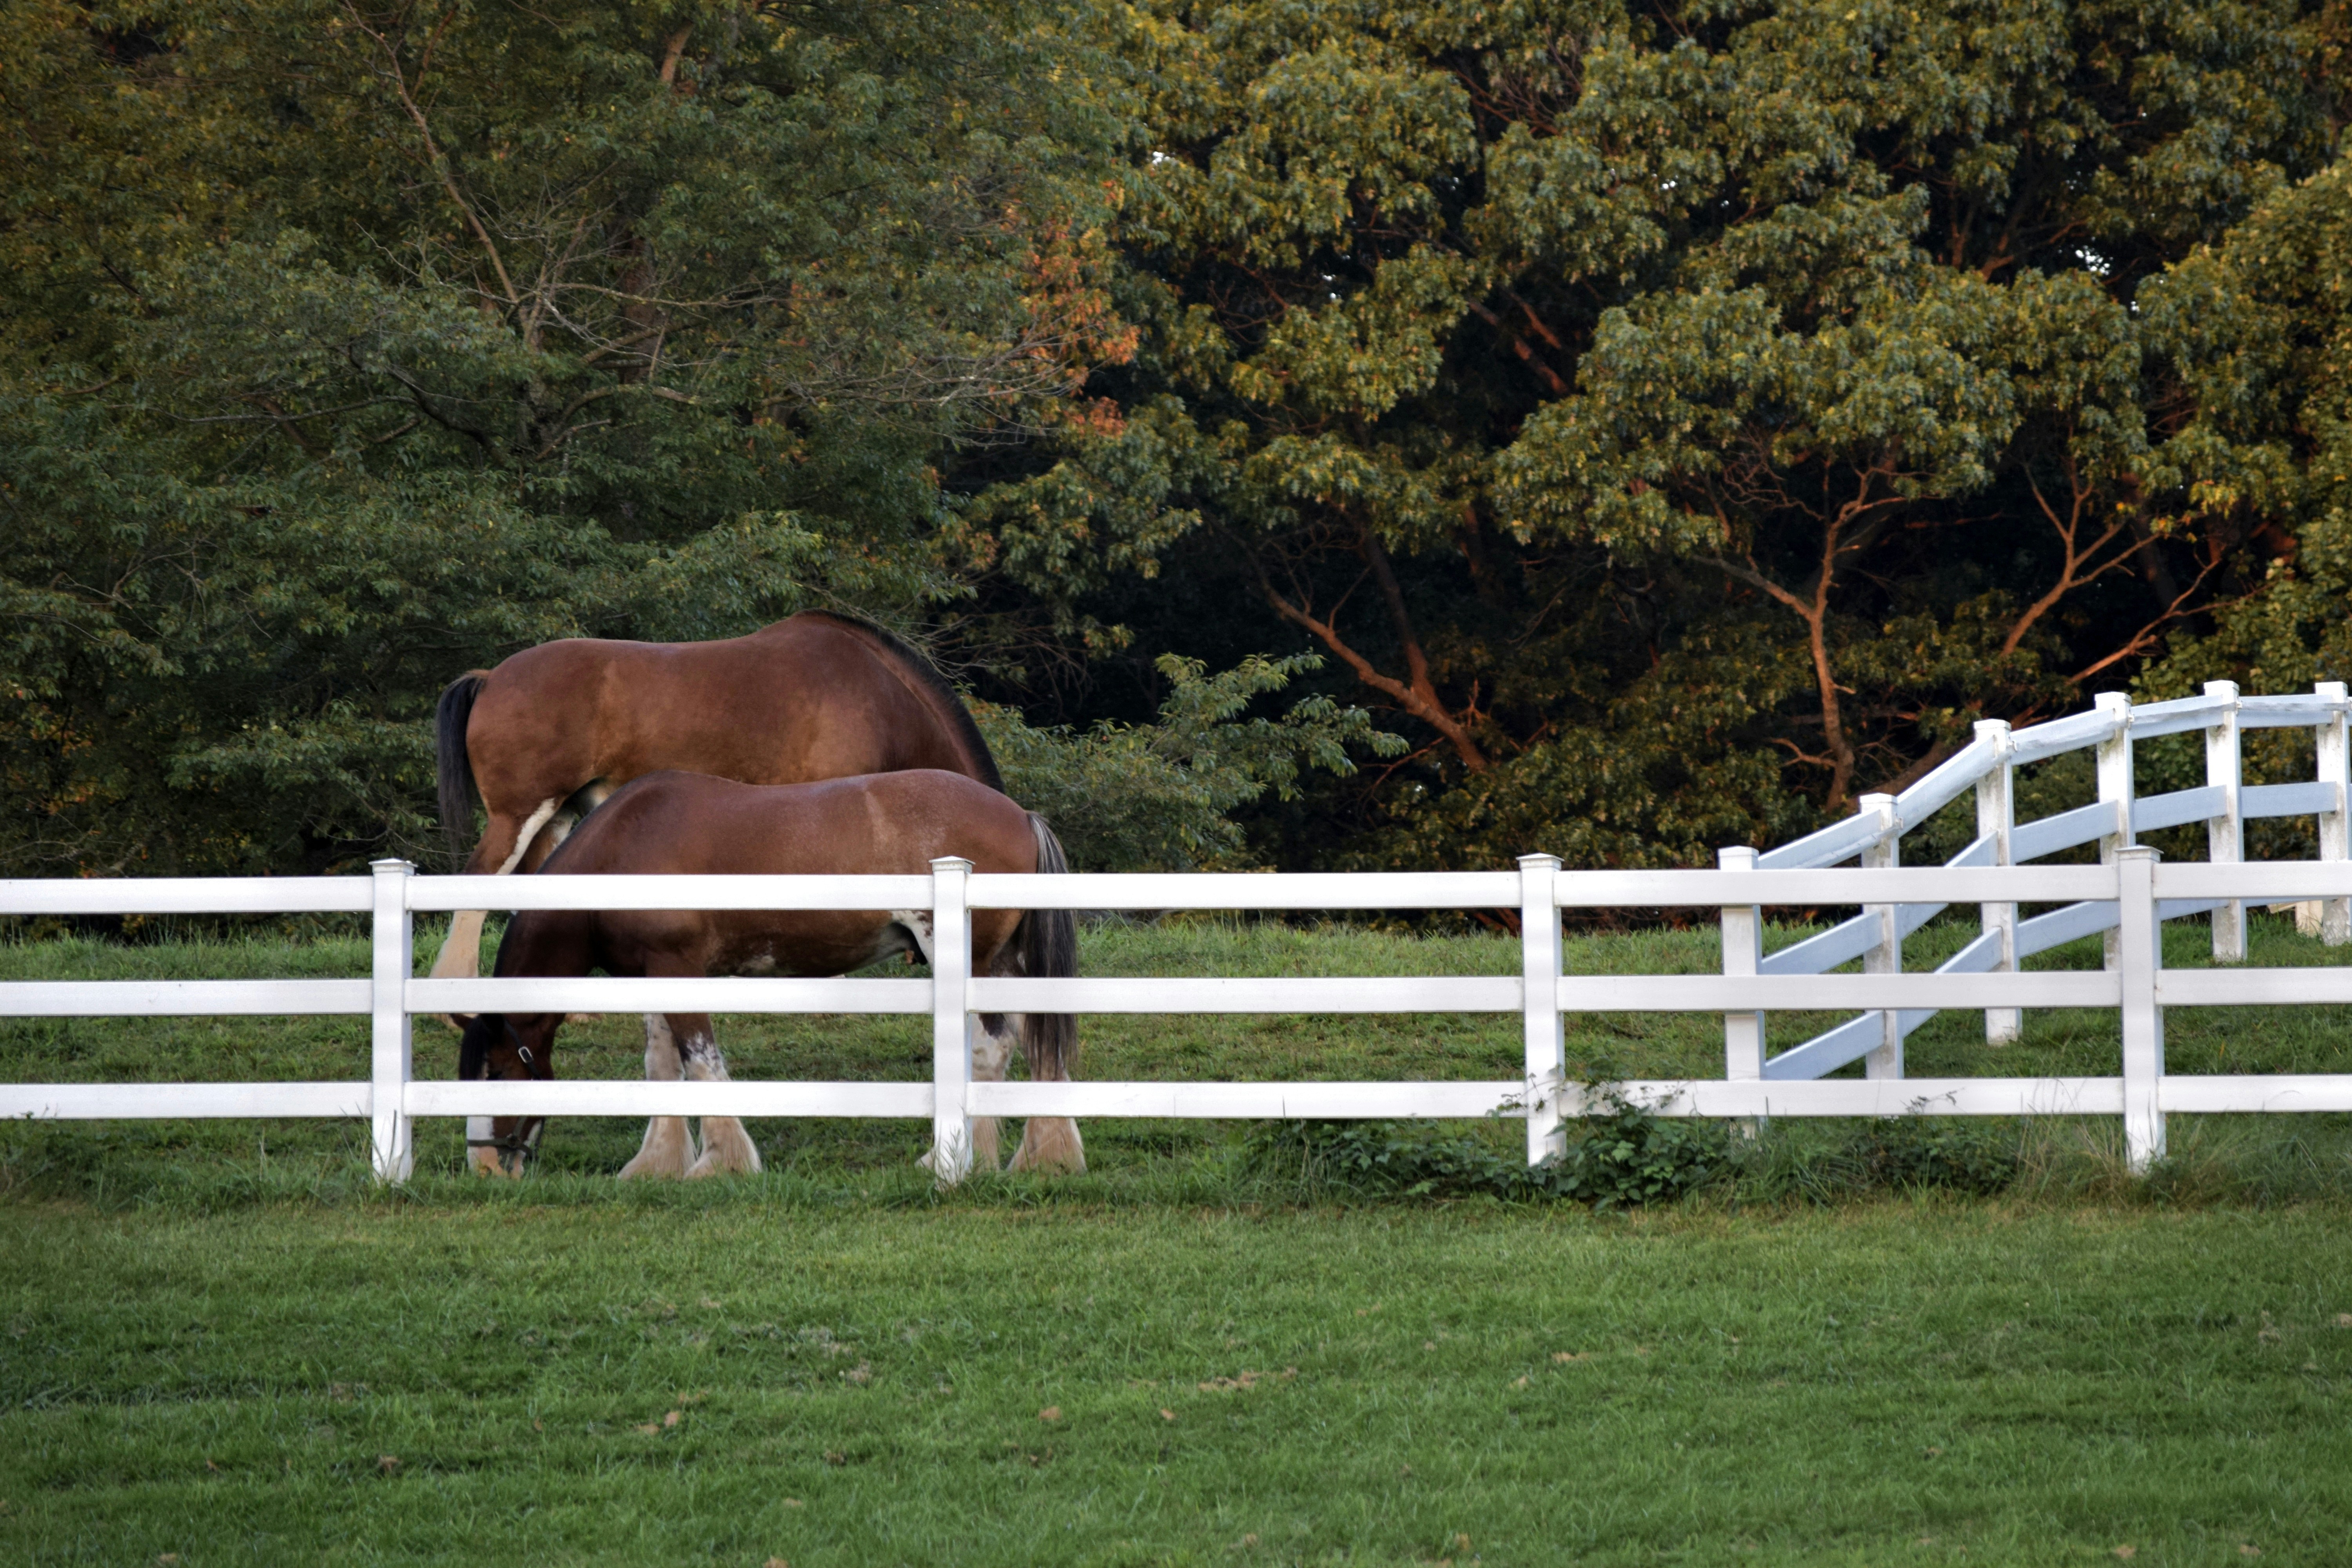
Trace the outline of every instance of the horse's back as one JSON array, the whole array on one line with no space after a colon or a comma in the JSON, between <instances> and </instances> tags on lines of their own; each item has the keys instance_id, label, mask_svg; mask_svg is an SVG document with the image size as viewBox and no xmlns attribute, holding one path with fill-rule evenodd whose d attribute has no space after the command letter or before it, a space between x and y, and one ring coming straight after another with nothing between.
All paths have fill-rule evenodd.
<instances>
[{"instance_id":1,"label":"horse's back","mask_svg":"<svg viewBox=\"0 0 2352 1568\"><path fill-rule=\"evenodd\" d=\"M522 650L487 677L468 724L468 748L483 794L529 806L597 778L617 784L661 769L680 769L767 785L919 768L936 768L992 779L993 763L957 700L877 635L830 615L805 613L743 637L689 644L565 638Z\"/></svg>"}]
</instances>

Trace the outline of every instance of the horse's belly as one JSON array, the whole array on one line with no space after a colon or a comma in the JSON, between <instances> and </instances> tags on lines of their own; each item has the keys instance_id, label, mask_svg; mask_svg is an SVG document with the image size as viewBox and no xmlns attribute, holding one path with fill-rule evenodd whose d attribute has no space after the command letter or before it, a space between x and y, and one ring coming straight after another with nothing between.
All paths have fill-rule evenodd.
<instances>
[{"instance_id":1,"label":"horse's belly","mask_svg":"<svg viewBox=\"0 0 2352 1568\"><path fill-rule=\"evenodd\" d=\"M822 913L786 918L774 923L728 931L709 968L710 973L749 976L813 977L844 974L873 963L891 949L889 920Z\"/></svg>"}]
</instances>

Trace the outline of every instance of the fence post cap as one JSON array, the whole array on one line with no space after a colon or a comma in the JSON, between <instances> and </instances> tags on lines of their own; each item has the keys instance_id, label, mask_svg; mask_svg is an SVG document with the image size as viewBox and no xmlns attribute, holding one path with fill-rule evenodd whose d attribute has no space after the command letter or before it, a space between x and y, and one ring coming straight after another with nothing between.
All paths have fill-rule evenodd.
<instances>
[{"instance_id":1,"label":"fence post cap","mask_svg":"<svg viewBox=\"0 0 2352 1568\"><path fill-rule=\"evenodd\" d=\"M2161 860L2161 851L2153 846L2142 845L2121 846L2116 852L2119 861L2145 860L2152 864Z\"/></svg>"},{"instance_id":2,"label":"fence post cap","mask_svg":"<svg viewBox=\"0 0 2352 1568\"><path fill-rule=\"evenodd\" d=\"M2012 731L2011 721L2003 719L1987 719L1975 721L1972 731L1979 740L1990 740L1998 742L2007 739Z\"/></svg>"},{"instance_id":3,"label":"fence post cap","mask_svg":"<svg viewBox=\"0 0 2352 1568\"><path fill-rule=\"evenodd\" d=\"M1517 862L1522 870L1559 870L1562 863L1559 857L1542 852L1519 856Z\"/></svg>"},{"instance_id":4,"label":"fence post cap","mask_svg":"<svg viewBox=\"0 0 2352 1568\"><path fill-rule=\"evenodd\" d=\"M2234 680L2219 679L2203 682L2202 690L2206 696L2223 699L2235 700L2240 696L2240 688Z\"/></svg>"},{"instance_id":5,"label":"fence post cap","mask_svg":"<svg viewBox=\"0 0 2352 1568\"><path fill-rule=\"evenodd\" d=\"M388 858L370 862L371 871L377 876L413 874L415 868L414 863L400 858Z\"/></svg>"},{"instance_id":6,"label":"fence post cap","mask_svg":"<svg viewBox=\"0 0 2352 1568\"><path fill-rule=\"evenodd\" d=\"M2314 692L2324 699L2336 701L2346 701L2347 695L2347 682L2342 681L2322 681L2315 683Z\"/></svg>"},{"instance_id":7,"label":"fence post cap","mask_svg":"<svg viewBox=\"0 0 2352 1568\"><path fill-rule=\"evenodd\" d=\"M1755 868L1758 851L1752 847L1740 846L1719 848L1717 852L1718 869L1751 870Z\"/></svg>"},{"instance_id":8,"label":"fence post cap","mask_svg":"<svg viewBox=\"0 0 2352 1568\"><path fill-rule=\"evenodd\" d=\"M971 872L974 863L962 857L949 856L934 858L929 863L933 875Z\"/></svg>"},{"instance_id":9,"label":"fence post cap","mask_svg":"<svg viewBox=\"0 0 2352 1568\"><path fill-rule=\"evenodd\" d=\"M2121 691L2108 691L2095 694L2093 700L2095 710L2128 709L2131 705L2129 693Z\"/></svg>"}]
</instances>

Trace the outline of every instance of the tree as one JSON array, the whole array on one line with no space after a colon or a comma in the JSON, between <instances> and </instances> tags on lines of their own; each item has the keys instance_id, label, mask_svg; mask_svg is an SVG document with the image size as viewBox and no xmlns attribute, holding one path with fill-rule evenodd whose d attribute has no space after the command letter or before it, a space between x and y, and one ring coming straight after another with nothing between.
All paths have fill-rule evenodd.
<instances>
[{"instance_id":1,"label":"tree","mask_svg":"<svg viewBox=\"0 0 2352 1568\"><path fill-rule=\"evenodd\" d=\"M903 620L961 591L941 542L940 452L1034 428L1129 342L1099 287L1120 122L1094 93L1083 39L1021 4L803 7L730 0L567 6L559 20L516 4L203 1L164 18L19 0L0 34L0 758L11 787L0 857L8 868L198 870L317 867L423 837L430 702L455 673L551 635L726 636L811 603L843 603Z\"/></svg>"},{"instance_id":2,"label":"tree","mask_svg":"<svg viewBox=\"0 0 2352 1568\"><path fill-rule=\"evenodd\" d=\"M1143 345L1117 386L1122 423L1069 435L1054 464L1007 480L987 502L1044 539L1163 538L1164 570L1264 606L1255 624L1176 622L1106 577L1094 602L1129 617L1139 647L1266 644L1269 625L1326 651L1422 742L1414 763L1375 784L1385 836L1346 854L1427 862L1556 848L1589 860L1702 858L1721 842L1769 839L1920 774L1987 715L2028 720L2076 702L2084 681L2122 681L2173 632L2255 588L2284 538L2267 524L2274 467L2258 446L2211 442L2200 425L2200 345L2136 307L2142 286L2228 231L2278 181L2318 167L2334 137L2318 20L2294 4L1625 5L1434 4L1398 13L1242 3L1139 6L1123 50L1148 98L1144 190L1119 220Z\"/></svg>"}]
</instances>

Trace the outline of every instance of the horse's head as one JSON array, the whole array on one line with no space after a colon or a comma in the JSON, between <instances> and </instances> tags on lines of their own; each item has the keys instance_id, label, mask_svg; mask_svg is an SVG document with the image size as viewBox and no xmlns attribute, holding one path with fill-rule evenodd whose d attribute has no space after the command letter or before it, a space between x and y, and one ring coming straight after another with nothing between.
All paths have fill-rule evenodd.
<instances>
[{"instance_id":1,"label":"horse's head","mask_svg":"<svg viewBox=\"0 0 2352 1568\"><path fill-rule=\"evenodd\" d=\"M484 1014L477 1016L467 1027L459 1047L459 1077L464 1079L552 1080L552 1045L562 1014L521 1015ZM546 1125L544 1117L470 1117L467 1123L467 1149L470 1167L482 1173L520 1176Z\"/></svg>"}]
</instances>

